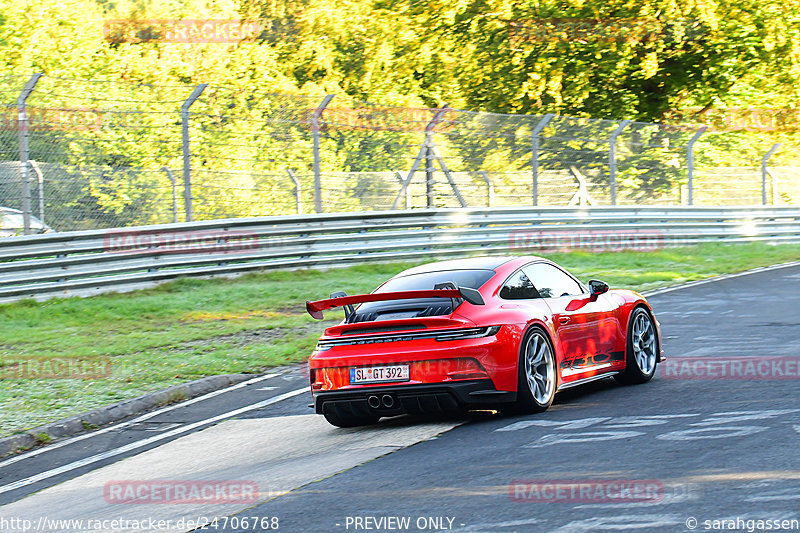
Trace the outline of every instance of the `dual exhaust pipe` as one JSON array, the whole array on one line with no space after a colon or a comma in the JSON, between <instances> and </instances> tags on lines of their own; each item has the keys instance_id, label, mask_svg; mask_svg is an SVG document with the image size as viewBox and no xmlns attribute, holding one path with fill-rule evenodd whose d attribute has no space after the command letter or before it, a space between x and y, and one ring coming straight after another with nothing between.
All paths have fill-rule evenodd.
<instances>
[{"instance_id":1,"label":"dual exhaust pipe","mask_svg":"<svg viewBox=\"0 0 800 533\"><path fill-rule=\"evenodd\" d=\"M368 396L367 401L368 404L371 408L376 409L383 407L386 408L390 408L394 407L395 403L394 398L390 395L386 394L379 398L377 395L372 395Z\"/></svg>"}]
</instances>

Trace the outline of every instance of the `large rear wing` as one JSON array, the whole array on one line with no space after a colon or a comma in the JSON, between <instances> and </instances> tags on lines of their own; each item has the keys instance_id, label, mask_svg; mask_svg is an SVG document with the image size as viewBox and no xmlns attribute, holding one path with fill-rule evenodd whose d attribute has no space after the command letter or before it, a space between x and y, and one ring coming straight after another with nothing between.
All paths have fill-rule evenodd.
<instances>
[{"instance_id":1,"label":"large rear wing","mask_svg":"<svg viewBox=\"0 0 800 533\"><path fill-rule=\"evenodd\" d=\"M478 290L465 287L454 288L377 293L349 296L343 295L312 302L306 301L306 309L313 318L319 320L323 319L323 310L369 302L415 299L434 298L462 299L474 305L485 305L483 298Z\"/></svg>"}]
</instances>

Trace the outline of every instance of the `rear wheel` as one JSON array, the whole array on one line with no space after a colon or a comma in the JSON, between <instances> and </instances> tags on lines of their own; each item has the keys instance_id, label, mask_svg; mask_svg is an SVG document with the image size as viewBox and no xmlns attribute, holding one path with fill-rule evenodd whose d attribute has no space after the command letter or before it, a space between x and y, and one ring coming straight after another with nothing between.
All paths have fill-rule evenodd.
<instances>
[{"instance_id":1,"label":"rear wheel","mask_svg":"<svg viewBox=\"0 0 800 533\"><path fill-rule=\"evenodd\" d=\"M518 367L517 410L527 413L533 413L545 411L552 404L555 394L557 380L555 358L551 342L546 334L540 328L533 328L527 334L521 348Z\"/></svg>"},{"instance_id":2,"label":"rear wheel","mask_svg":"<svg viewBox=\"0 0 800 533\"><path fill-rule=\"evenodd\" d=\"M326 402L322 408L323 415L330 424L338 427L345 428L376 424L381 417L371 411L364 401L364 407L342 402L340 406L335 402Z\"/></svg>"},{"instance_id":3,"label":"rear wheel","mask_svg":"<svg viewBox=\"0 0 800 533\"><path fill-rule=\"evenodd\" d=\"M633 311L628 330L626 356L626 368L623 373L615 376L620 382L628 384L639 384L647 382L654 376L657 364L659 345L655 325L651 316L643 307L638 307Z\"/></svg>"}]
</instances>

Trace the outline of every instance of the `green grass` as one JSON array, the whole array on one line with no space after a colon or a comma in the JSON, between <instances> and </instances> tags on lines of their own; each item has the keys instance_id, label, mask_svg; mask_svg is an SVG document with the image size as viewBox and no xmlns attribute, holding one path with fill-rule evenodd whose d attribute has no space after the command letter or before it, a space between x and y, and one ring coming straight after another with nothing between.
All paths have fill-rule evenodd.
<instances>
[{"instance_id":1,"label":"green grass","mask_svg":"<svg viewBox=\"0 0 800 533\"><path fill-rule=\"evenodd\" d=\"M0 305L0 355L6 360L30 357L71 358L111 358L112 376L100 379L0 379L0 437L16 432L179 383L210 375L258 371L306 359L323 328L342 316L328 311L324 323L314 321L304 311L304 300L325 298L335 290L345 290L350 294L368 292L392 274L420 262L353 266L341 270L252 273L235 279L181 279L152 289L130 293ZM548 255L583 280L599 277L613 286L643 290L799 259L800 245L747 244L743 245L709 245L644 252L591 253L579 252Z\"/></svg>"}]
</instances>

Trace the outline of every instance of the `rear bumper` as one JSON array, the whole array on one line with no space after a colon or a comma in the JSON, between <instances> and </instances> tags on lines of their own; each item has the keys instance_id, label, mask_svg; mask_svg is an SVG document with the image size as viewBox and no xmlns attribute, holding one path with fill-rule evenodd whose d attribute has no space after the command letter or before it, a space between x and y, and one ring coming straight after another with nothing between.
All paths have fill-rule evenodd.
<instances>
[{"instance_id":1,"label":"rear bumper","mask_svg":"<svg viewBox=\"0 0 800 533\"><path fill-rule=\"evenodd\" d=\"M429 384L399 385L330 391L322 391L314 393L314 405L317 413L321 415L326 404L332 403L338 407L348 407L351 411L360 412L368 411L381 416L393 416L403 414L436 414L456 412L467 409L485 408L516 401L516 391L498 391L490 379L480 379L438 384ZM381 403L375 408L375 397ZM387 396L392 401L384 401Z\"/></svg>"}]
</instances>

